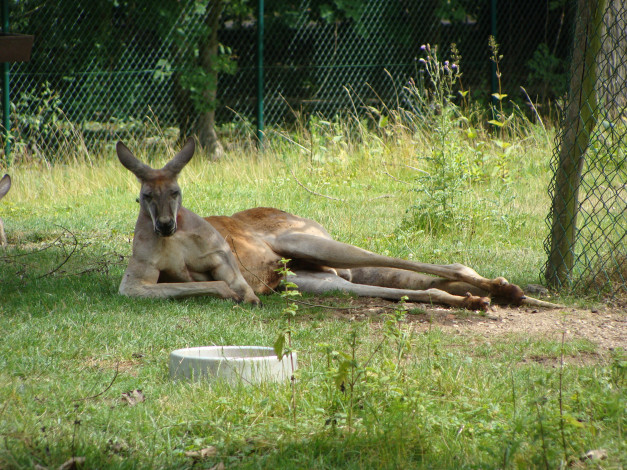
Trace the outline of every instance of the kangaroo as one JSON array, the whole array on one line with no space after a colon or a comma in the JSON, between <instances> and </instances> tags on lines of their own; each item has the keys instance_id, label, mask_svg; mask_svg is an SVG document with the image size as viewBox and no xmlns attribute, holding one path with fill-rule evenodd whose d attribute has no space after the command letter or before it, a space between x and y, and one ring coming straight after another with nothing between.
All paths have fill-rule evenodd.
<instances>
[{"instance_id":1,"label":"kangaroo","mask_svg":"<svg viewBox=\"0 0 627 470\"><path fill-rule=\"evenodd\" d=\"M361 296L400 300L404 295L411 301L429 302L475 310L490 308L491 296L504 303L553 307L557 305L526 297L520 288L501 277L486 279L462 264L435 265L379 255L333 239L319 223L273 208L261 207L245 210L229 216L202 217L183 207L181 190L177 182L178 175L193 156L195 149L194 139L189 139L177 155L161 169L154 169L137 159L121 141L116 144L119 161L137 177L140 183L139 203L140 207L134 234L133 251L119 289L122 295L141 297L179 298L207 295L255 304L260 304L258 295L271 293L279 286L281 277L276 270L281 264L281 259L290 259L289 267L296 275L291 279L301 292L318 293L343 291Z\"/></svg>"}]
</instances>

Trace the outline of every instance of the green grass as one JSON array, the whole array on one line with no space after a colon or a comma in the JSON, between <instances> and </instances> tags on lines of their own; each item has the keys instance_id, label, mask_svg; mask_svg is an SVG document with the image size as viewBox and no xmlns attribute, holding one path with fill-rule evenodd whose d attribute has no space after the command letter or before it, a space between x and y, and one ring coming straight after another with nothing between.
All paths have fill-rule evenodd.
<instances>
[{"instance_id":1,"label":"green grass","mask_svg":"<svg viewBox=\"0 0 627 470\"><path fill-rule=\"evenodd\" d=\"M606 449L608 458L600 463L601 468L620 468L627 463L623 434L625 401L624 356L602 357L589 366L559 365L559 357L594 354L596 346L590 342L515 336L492 338L457 336L434 326L422 333L405 322L388 331L380 317L356 320L328 309L302 307L293 325L293 342L299 358L294 422L291 385L232 386L216 383L172 383L167 372L168 353L180 347L219 344L273 344L283 325L281 297L265 297L263 309L207 298L172 301L127 299L116 293L130 251L138 188L135 178L117 162L112 147L102 155L67 157L68 164L23 164L10 169L15 184L0 206L10 244L4 252L0 280L0 330L0 468L57 467L73 456L86 457L85 468L210 468L221 462L232 468L552 468L578 461L590 449ZM321 123L315 139L305 130L290 135L291 143L272 131L263 155L239 141L222 162L210 163L201 151L180 175L186 206L202 215L227 214L253 206L272 206L318 220L338 239L377 252L431 262L463 262L488 277L503 275L518 283L538 282L543 263L550 138L530 124L510 139L515 143L508 155L509 178L483 177L465 186L456 209L472 211L473 221L436 233L409 225L407 209L424 199L416 168L432 171L426 158L436 144L408 125L369 130L350 122L335 125ZM171 148L148 148L139 141L128 145L156 167L172 156ZM335 382L341 357L355 353L355 381L339 389ZM132 407L122 402L121 394L141 388L147 400ZM200 465L184 452L213 449ZM470 140L454 144L470 160ZM410 337L399 360L398 334ZM482 134L488 153L494 151L489 134ZM347 299L328 297L328 303L345 304ZM350 345L354 331L359 344Z\"/></svg>"}]
</instances>

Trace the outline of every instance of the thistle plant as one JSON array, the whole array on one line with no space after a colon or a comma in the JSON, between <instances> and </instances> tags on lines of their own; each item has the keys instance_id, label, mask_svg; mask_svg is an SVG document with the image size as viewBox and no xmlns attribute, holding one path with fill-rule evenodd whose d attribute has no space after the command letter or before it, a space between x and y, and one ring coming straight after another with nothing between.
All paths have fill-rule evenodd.
<instances>
[{"instance_id":1,"label":"thistle plant","mask_svg":"<svg viewBox=\"0 0 627 470\"><path fill-rule=\"evenodd\" d=\"M424 69L428 80L427 86L425 90L421 90L414 87L410 87L410 92L414 99L417 99L419 104L423 108L422 111L429 117L440 115L446 112L451 112L458 115L458 107L454 105L454 100L457 94L455 89L460 88L460 94L464 99L467 94L461 86L461 71L459 65L460 55L454 43L452 46L452 57L453 61L446 60L441 62L438 55L438 47L425 44L419 49L426 55L418 60Z\"/></svg>"},{"instance_id":2,"label":"thistle plant","mask_svg":"<svg viewBox=\"0 0 627 470\"><path fill-rule=\"evenodd\" d=\"M470 181L469 162L461 157L463 153L457 147L460 126L464 125L462 112L455 102L456 92L460 85L461 71L458 63L439 59L437 46L426 44L421 47L424 57L418 60L427 76L427 85L424 90L413 86L407 88L416 105L417 114L431 137L431 153L426 158L428 165L416 179L415 191L423 193L424 197L408 210L410 216L407 225L433 233L447 230L464 222L458 218L465 216L466 211L460 210L461 198ZM460 59L459 51L455 47L453 56L456 60ZM466 98L467 92L462 92L462 99Z\"/></svg>"}]
</instances>

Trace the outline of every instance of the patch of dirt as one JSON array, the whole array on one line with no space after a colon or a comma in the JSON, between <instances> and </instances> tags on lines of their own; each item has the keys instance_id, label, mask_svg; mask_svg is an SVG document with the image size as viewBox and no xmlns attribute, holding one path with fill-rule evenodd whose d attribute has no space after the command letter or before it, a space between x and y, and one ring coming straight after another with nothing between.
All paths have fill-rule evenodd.
<instances>
[{"instance_id":1,"label":"patch of dirt","mask_svg":"<svg viewBox=\"0 0 627 470\"><path fill-rule=\"evenodd\" d=\"M565 331L565 342L577 339L586 339L598 346L597 354L576 358L581 364L597 362L597 355L605 355L617 348L627 349L627 308L622 305L612 306L608 305L592 309L571 308L557 309L523 308L495 306L493 311L485 313L477 313L418 303L406 303L408 310L407 320L414 323L416 331L427 331L435 325L444 331L462 336L483 337L487 339L514 334L545 338L560 341ZM356 320L379 317L394 310L396 303L379 299L363 298L338 299L320 298L316 303L342 305L347 308L332 310L334 314ZM546 358L537 358L538 362L546 361Z\"/></svg>"},{"instance_id":2,"label":"patch of dirt","mask_svg":"<svg viewBox=\"0 0 627 470\"><path fill-rule=\"evenodd\" d=\"M85 358L85 367L106 370L115 370L128 373L133 376L137 377L137 372L136 367L142 363L138 359L143 356L139 354L133 354L133 356L136 360L115 361L111 359L100 359L91 357Z\"/></svg>"}]
</instances>

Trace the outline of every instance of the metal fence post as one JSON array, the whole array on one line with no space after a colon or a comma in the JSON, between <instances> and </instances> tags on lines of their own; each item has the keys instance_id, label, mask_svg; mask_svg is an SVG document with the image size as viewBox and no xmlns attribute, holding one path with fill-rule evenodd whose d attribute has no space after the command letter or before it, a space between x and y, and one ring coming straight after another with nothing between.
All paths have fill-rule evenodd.
<instances>
[{"instance_id":1,"label":"metal fence post","mask_svg":"<svg viewBox=\"0 0 627 470\"><path fill-rule=\"evenodd\" d=\"M498 82L496 62L490 61L491 96L491 103L496 106L499 100L493 95L499 92L498 86ZM491 0L490 7L490 26L491 34L496 42L498 43L497 28L497 0Z\"/></svg>"},{"instance_id":2,"label":"metal fence post","mask_svg":"<svg viewBox=\"0 0 627 470\"><path fill-rule=\"evenodd\" d=\"M3 68L3 122L5 145L5 156L6 164L9 165L10 161L11 146L10 139L10 65L7 61L2 64ZM9 33L9 15L8 0L2 0L2 29L3 33Z\"/></svg>"},{"instance_id":3,"label":"metal fence post","mask_svg":"<svg viewBox=\"0 0 627 470\"><path fill-rule=\"evenodd\" d=\"M263 148L264 132L264 81L263 58L264 25L264 0L258 0L257 42L257 135L260 148Z\"/></svg>"},{"instance_id":4,"label":"metal fence post","mask_svg":"<svg viewBox=\"0 0 627 470\"><path fill-rule=\"evenodd\" d=\"M585 154L589 146L591 135L597 120L598 110L595 86L597 81L597 55L600 50L605 0L578 0L578 9L572 56L568 102L565 113L565 130L559 152L552 206L551 242L546 273L546 282L555 287L560 287L569 282L574 264L574 250L576 239L576 222L579 209L579 190Z\"/></svg>"}]
</instances>

